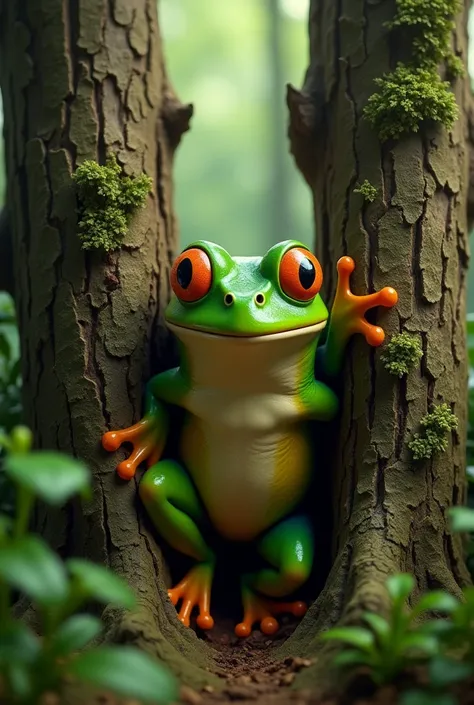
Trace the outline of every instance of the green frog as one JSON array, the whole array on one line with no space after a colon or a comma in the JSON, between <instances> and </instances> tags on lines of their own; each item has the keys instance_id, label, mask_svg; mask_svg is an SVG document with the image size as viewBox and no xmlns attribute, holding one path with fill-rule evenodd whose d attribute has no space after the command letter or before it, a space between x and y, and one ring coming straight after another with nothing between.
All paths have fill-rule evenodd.
<instances>
[{"instance_id":1,"label":"green frog","mask_svg":"<svg viewBox=\"0 0 474 705\"><path fill-rule=\"evenodd\" d=\"M192 611L197 608L197 626L203 630L214 627L210 601L216 554L204 539L202 526L208 520L221 537L232 542L253 542L264 561L260 568L242 576L243 620L234 627L238 637L248 636L257 622L264 634L273 634L280 628L276 616L284 611L300 617L307 611L304 602L282 600L302 586L310 575L315 550L311 521L300 506L318 461L308 427L309 421L330 421L338 411L338 398L328 383L340 374L345 347L351 335L361 332L369 345L378 346L384 341L384 331L366 320L363 314L375 306L393 307L398 296L391 286L364 297L353 294L348 283L355 263L348 255L337 261L338 285L330 316L319 293L323 278L322 267L313 253L300 242L290 240L274 245L263 257L233 257L219 245L201 240L190 245L175 259L170 276L173 294L165 314L167 325L179 342L180 366L154 376L147 385L145 414L140 422L124 430L105 433L102 441L104 449L115 452L123 442L133 444L133 453L116 467L120 477L129 481L144 460L149 466L139 485L139 495L160 536L176 549L196 562L184 579L167 591L182 623L189 626ZM177 458L161 458L169 430L169 404L184 408ZM327 327L324 341L320 343L321 332Z\"/></svg>"}]
</instances>

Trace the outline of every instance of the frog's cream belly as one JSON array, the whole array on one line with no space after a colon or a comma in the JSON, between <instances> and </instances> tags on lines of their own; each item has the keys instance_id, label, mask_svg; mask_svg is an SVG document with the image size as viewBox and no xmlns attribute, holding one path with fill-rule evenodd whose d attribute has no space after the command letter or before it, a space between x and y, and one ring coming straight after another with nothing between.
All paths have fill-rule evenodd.
<instances>
[{"instance_id":1,"label":"frog's cream belly","mask_svg":"<svg viewBox=\"0 0 474 705\"><path fill-rule=\"evenodd\" d=\"M183 434L181 447L183 460L195 483L215 529L225 538L241 541L251 540L288 512L301 498L307 486L311 468L310 447L303 425L292 424L281 429L261 431L248 428L229 428L224 425L205 422L194 416L189 416Z\"/></svg>"}]
</instances>

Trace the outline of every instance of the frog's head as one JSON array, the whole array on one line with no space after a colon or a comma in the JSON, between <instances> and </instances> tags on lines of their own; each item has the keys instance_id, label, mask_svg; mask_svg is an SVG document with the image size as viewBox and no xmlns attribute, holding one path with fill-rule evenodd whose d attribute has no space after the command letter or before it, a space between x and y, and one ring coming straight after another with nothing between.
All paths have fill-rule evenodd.
<instances>
[{"instance_id":1,"label":"frog's head","mask_svg":"<svg viewBox=\"0 0 474 705\"><path fill-rule=\"evenodd\" d=\"M289 240L275 245L262 257L233 257L219 245L204 241L197 241L185 249L175 260L171 273L171 283L174 294L167 308L165 317L168 323L188 329L227 336L252 337L294 331L313 326L315 331L323 329L328 317L328 311L319 294L322 282L322 268L316 257L300 242Z\"/></svg>"}]
</instances>

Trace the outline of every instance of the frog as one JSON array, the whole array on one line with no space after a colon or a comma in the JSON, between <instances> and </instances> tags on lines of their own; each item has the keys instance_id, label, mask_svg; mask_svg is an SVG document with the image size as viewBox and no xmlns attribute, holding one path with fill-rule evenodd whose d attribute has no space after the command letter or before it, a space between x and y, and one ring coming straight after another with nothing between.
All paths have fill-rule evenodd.
<instances>
[{"instance_id":1,"label":"frog","mask_svg":"<svg viewBox=\"0 0 474 705\"><path fill-rule=\"evenodd\" d=\"M101 440L105 451L116 452L122 444L132 444L132 453L116 467L119 477L129 482L145 460L148 467L139 484L137 492L159 536L177 551L192 559L192 567L183 579L167 591L179 619L188 628L194 611L198 629L212 630L211 593L217 557L214 549L204 537L203 528L206 519L223 540L256 547L263 564L241 575L242 619L234 626L237 637L248 637L256 624L266 636L278 632L280 615L286 612L300 619L307 610L307 603L288 598L306 584L314 566L315 544L311 519L302 502L318 465L311 424L333 421L340 408L340 396L334 388L342 372L346 347L353 334L362 334L369 346L381 346L385 335L383 328L368 322L364 314L378 305L389 309L397 304L398 294L391 286L369 294L357 295L351 291L350 278L356 263L346 254L337 261L338 280L330 314L320 294L323 281L323 267L313 252L302 242L289 240L273 245L264 256L234 257L218 244L200 240L190 244L175 259L170 272L171 297L165 311L165 323L177 341L180 365L155 375L146 386L144 418L129 428L105 432ZM170 429L171 407L182 408L176 456L162 457Z\"/></svg>"}]
</instances>

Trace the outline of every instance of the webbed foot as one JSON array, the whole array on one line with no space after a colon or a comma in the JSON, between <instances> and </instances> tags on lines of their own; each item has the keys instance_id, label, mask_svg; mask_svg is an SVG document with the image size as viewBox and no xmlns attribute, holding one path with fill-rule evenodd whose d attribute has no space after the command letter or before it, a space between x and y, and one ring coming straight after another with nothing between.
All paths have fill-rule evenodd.
<instances>
[{"instance_id":1,"label":"webbed foot","mask_svg":"<svg viewBox=\"0 0 474 705\"><path fill-rule=\"evenodd\" d=\"M392 307L398 302L397 292L391 287L385 287L376 293L360 296L352 293L350 285L350 276L356 267L352 257L344 256L337 262L338 281L337 289L332 311L333 326L343 329L338 333L341 337L346 338L355 333L363 334L368 344L375 347L383 343L385 335L382 328L371 324L365 319L364 314L369 310L377 306Z\"/></svg>"},{"instance_id":2,"label":"webbed foot","mask_svg":"<svg viewBox=\"0 0 474 705\"><path fill-rule=\"evenodd\" d=\"M300 601L290 602L280 602L257 596L254 592L249 589L244 589L243 593L244 615L243 621L236 625L235 630L235 634L239 637L246 637L251 634L253 626L257 621L263 634L270 635L275 634L279 628L279 624L274 615L286 613L294 615L296 617L303 617L307 610L306 604Z\"/></svg>"},{"instance_id":3,"label":"webbed foot","mask_svg":"<svg viewBox=\"0 0 474 705\"><path fill-rule=\"evenodd\" d=\"M185 626L190 626L190 617L194 607L198 607L199 613L197 620L198 627L204 630L212 629L214 625L214 621L210 613L210 600L213 571L213 565L208 563L202 563L192 568L182 581L173 588L168 590L168 595L175 606L181 601L181 605L178 613L178 617Z\"/></svg>"},{"instance_id":4,"label":"webbed foot","mask_svg":"<svg viewBox=\"0 0 474 705\"><path fill-rule=\"evenodd\" d=\"M116 451L124 443L132 443L133 451L130 456L119 464L116 469L119 476L126 481L133 478L140 463L146 460L149 467L158 461L163 450L165 434L159 433L160 427L159 420L152 416L146 416L140 422L125 429L105 433L102 437L102 445L104 449L110 452Z\"/></svg>"}]
</instances>

